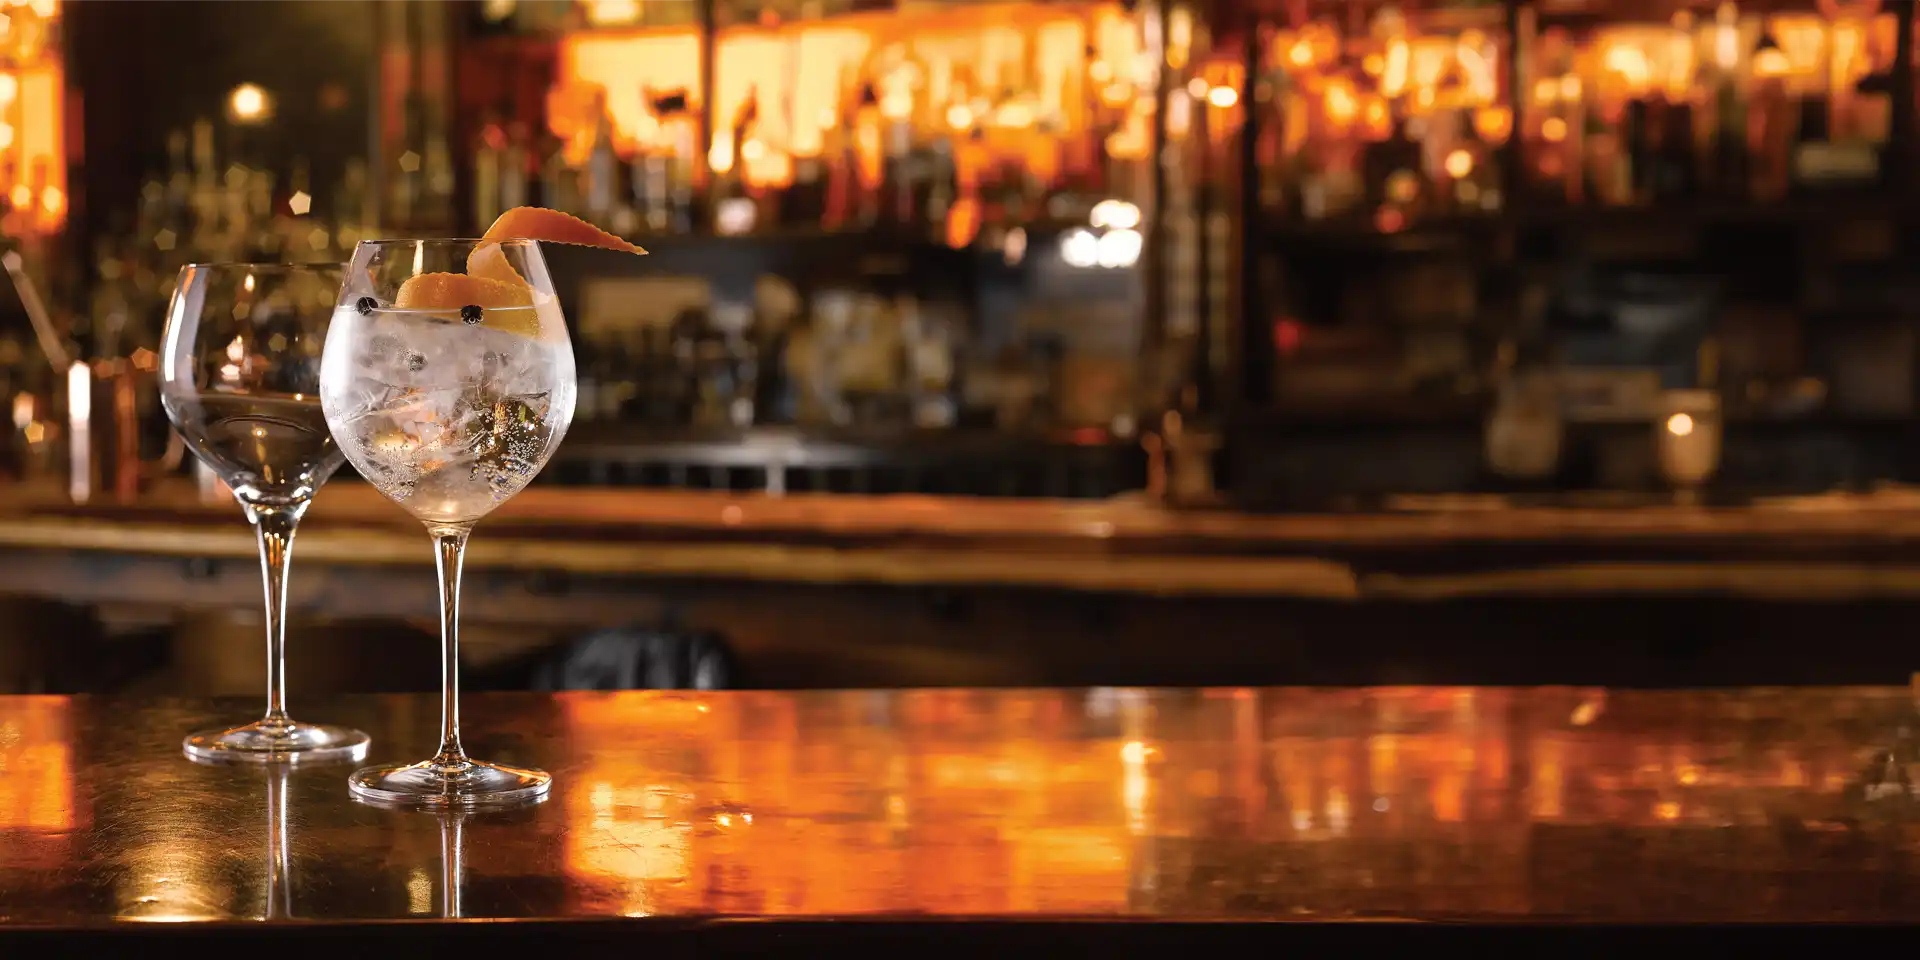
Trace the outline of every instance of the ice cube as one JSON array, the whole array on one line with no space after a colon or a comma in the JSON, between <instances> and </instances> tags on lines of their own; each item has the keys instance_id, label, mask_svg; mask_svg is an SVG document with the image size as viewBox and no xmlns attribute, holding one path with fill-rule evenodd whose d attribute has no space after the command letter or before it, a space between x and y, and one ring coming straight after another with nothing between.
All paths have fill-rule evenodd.
<instances>
[{"instance_id":1,"label":"ice cube","mask_svg":"<svg viewBox=\"0 0 1920 960\"><path fill-rule=\"evenodd\" d=\"M323 395L323 406L329 417L342 424L350 424L380 410L392 400L396 391L402 389L368 376L353 376L345 386Z\"/></svg>"}]
</instances>

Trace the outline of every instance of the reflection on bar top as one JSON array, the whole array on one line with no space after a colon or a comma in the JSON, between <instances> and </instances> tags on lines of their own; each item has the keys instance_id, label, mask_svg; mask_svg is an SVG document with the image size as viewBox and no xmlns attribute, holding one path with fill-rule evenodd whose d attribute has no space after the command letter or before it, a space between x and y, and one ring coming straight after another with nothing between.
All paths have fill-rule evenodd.
<instances>
[{"instance_id":1,"label":"reflection on bar top","mask_svg":"<svg viewBox=\"0 0 1920 960\"><path fill-rule=\"evenodd\" d=\"M337 768L297 769L287 776L285 810L276 821L262 770L194 765L177 756L178 733L230 714L230 704L0 696L0 883L10 924L89 925L111 919L255 919L266 911L271 836L287 836L291 917L339 921L430 916L456 902L463 916L565 919L709 915L792 917L903 915L1142 918L1554 917L1662 920L1897 919L1920 904L1920 879L1903 851L1912 798L1863 799L1861 774L1874 750L1898 747L1916 707L1906 688L1640 692L1587 689L1374 688L824 692L481 694L468 698L469 749L495 760L538 763L557 775L551 801L513 812L474 814L443 834L440 820L354 804ZM438 701L431 696L347 697L302 710L372 731L378 754L408 755L430 745ZM450 844L458 844L457 897L444 897ZM1793 879L1812 869L1822 877L1819 891Z\"/></svg>"}]
</instances>

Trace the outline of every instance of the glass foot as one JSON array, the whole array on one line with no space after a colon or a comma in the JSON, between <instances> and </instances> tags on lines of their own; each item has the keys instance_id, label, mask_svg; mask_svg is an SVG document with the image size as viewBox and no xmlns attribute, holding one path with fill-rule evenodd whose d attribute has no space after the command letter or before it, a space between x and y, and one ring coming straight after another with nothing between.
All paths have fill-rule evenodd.
<instances>
[{"instance_id":1,"label":"glass foot","mask_svg":"<svg viewBox=\"0 0 1920 960\"><path fill-rule=\"evenodd\" d=\"M290 722L271 723L261 721L234 728L196 732L183 740L183 751L191 759L209 762L305 763L363 760L368 750L370 739L365 733L347 727Z\"/></svg>"},{"instance_id":2,"label":"glass foot","mask_svg":"<svg viewBox=\"0 0 1920 960\"><path fill-rule=\"evenodd\" d=\"M434 809L505 805L537 802L545 798L553 780L545 771L467 760L453 765L431 760L412 764L363 768L349 776L349 788L354 797L374 803Z\"/></svg>"}]
</instances>

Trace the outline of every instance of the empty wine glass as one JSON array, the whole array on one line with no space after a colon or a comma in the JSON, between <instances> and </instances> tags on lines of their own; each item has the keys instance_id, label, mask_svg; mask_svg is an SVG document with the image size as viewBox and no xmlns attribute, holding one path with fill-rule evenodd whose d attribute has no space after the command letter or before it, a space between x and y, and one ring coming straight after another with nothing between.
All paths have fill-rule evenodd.
<instances>
[{"instance_id":1,"label":"empty wine glass","mask_svg":"<svg viewBox=\"0 0 1920 960\"><path fill-rule=\"evenodd\" d=\"M355 252L328 339L321 378L321 401L335 438L363 477L425 525L434 543L440 582L443 671L443 717L440 749L433 758L411 765L362 768L348 780L355 796L374 801L443 808L541 799L551 784L546 772L476 761L464 754L459 731L458 668L459 591L464 552L473 524L528 485L560 443L574 415L576 371L566 326L536 241L407 240L361 242Z\"/></svg>"},{"instance_id":2,"label":"empty wine glass","mask_svg":"<svg viewBox=\"0 0 1920 960\"><path fill-rule=\"evenodd\" d=\"M265 588L268 702L263 719L240 727L194 733L183 742L185 753L198 760L295 761L362 759L370 741L364 733L345 727L294 722L286 714L284 655L286 598L290 553L297 525L314 495L344 459L330 437L319 400L320 357L342 271L338 264L233 264L192 264L182 268L165 320L161 382L163 408L188 447L230 487L257 533Z\"/></svg>"}]
</instances>

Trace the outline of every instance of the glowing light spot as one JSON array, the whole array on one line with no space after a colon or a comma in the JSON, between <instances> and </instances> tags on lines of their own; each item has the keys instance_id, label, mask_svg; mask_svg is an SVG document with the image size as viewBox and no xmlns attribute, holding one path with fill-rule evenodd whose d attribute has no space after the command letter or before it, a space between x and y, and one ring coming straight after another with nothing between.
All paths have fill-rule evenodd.
<instances>
[{"instance_id":1,"label":"glowing light spot","mask_svg":"<svg viewBox=\"0 0 1920 960\"><path fill-rule=\"evenodd\" d=\"M1062 259L1071 266L1085 268L1096 266L1099 259L1099 241L1090 230L1076 229L1067 232L1061 239L1060 248Z\"/></svg>"},{"instance_id":2,"label":"glowing light spot","mask_svg":"<svg viewBox=\"0 0 1920 960\"><path fill-rule=\"evenodd\" d=\"M1669 417L1666 423L1666 430L1674 436L1683 437L1690 435L1694 430L1695 425L1692 417L1685 413L1676 413Z\"/></svg>"},{"instance_id":3,"label":"glowing light spot","mask_svg":"<svg viewBox=\"0 0 1920 960\"><path fill-rule=\"evenodd\" d=\"M1471 153L1463 149L1456 149L1448 154L1444 161L1444 167L1448 175L1456 179L1466 178L1473 170L1474 162Z\"/></svg>"},{"instance_id":4,"label":"glowing light spot","mask_svg":"<svg viewBox=\"0 0 1920 960\"><path fill-rule=\"evenodd\" d=\"M1108 268L1123 268L1133 266L1138 260L1143 249L1144 238L1138 231L1130 229L1118 229L1109 231L1097 240L1096 261L1100 266Z\"/></svg>"},{"instance_id":5,"label":"glowing light spot","mask_svg":"<svg viewBox=\"0 0 1920 960\"><path fill-rule=\"evenodd\" d=\"M270 113L271 101L265 90L253 83L242 83L231 90L228 99L228 111L233 120L242 123L252 123L263 119Z\"/></svg>"},{"instance_id":6,"label":"glowing light spot","mask_svg":"<svg viewBox=\"0 0 1920 960\"><path fill-rule=\"evenodd\" d=\"M1754 72L1761 77L1775 78L1786 76L1792 69L1789 59L1781 49L1771 48L1756 52L1754 59Z\"/></svg>"},{"instance_id":7,"label":"glowing light spot","mask_svg":"<svg viewBox=\"0 0 1920 960\"><path fill-rule=\"evenodd\" d=\"M1098 228L1132 229L1139 225L1141 218L1140 210L1136 205L1120 200L1105 200L1095 205L1090 212L1089 221L1091 226Z\"/></svg>"}]
</instances>

